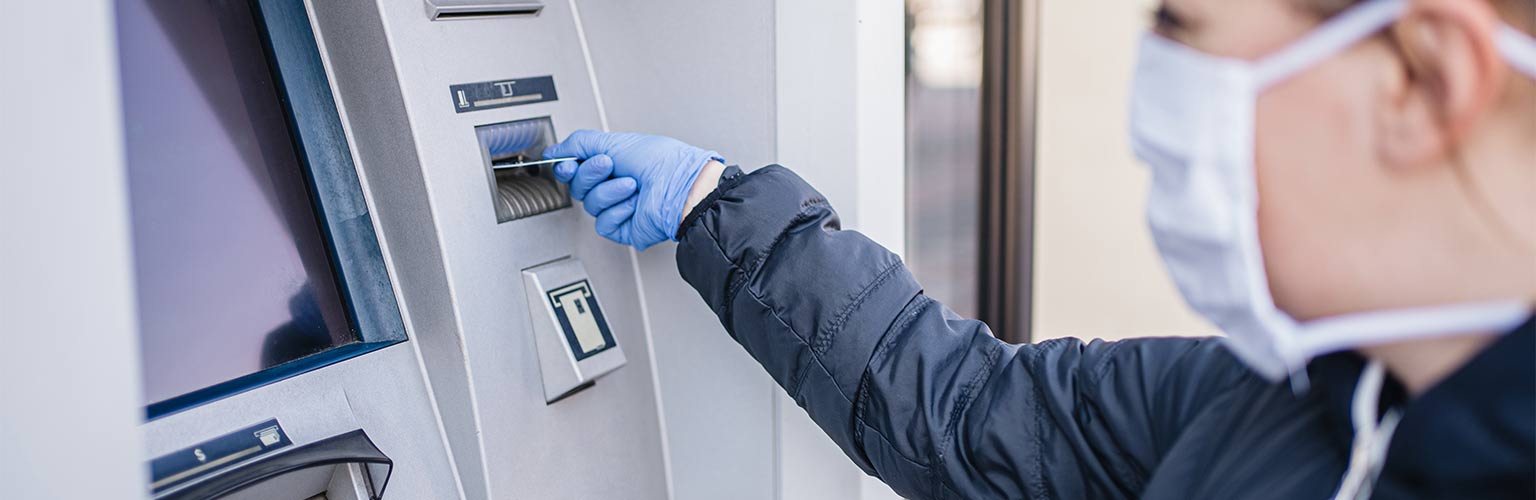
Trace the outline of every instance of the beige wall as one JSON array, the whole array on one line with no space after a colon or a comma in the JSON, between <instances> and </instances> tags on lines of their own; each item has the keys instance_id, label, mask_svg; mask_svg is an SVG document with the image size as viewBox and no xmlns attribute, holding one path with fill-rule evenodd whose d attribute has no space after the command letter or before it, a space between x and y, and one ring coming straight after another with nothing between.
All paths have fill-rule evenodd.
<instances>
[{"instance_id":1,"label":"beige wall","mask_svg":"<svg viewBox=\"0 0 1536 500\"><path fill-rule=\"evenodd\" d=\"M1136 43L1156 2L1136 0L1129 2L1041 1L1040 70L1036 207L1036 230L1033 328L1037 339L1065 336L1120 338L1129 336L1214 333L1214 329L1188 310L1164 272L1141 216L1149 174L1131 155L1126 138L1126 107Z\"/></svg>"}]
</instances>

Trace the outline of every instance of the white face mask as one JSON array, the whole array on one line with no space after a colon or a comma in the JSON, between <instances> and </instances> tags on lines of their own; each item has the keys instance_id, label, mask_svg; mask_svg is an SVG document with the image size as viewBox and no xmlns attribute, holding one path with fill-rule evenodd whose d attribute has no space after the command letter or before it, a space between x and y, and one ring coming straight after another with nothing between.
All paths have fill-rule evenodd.
<instances>
[{"instance_id":1,"label":"white face mask","mask_svg":"<svg viewBox=\"0 0 1536 500\"><path fill-rule=\"evenodd\" d=\"M1265 89L1338 53L1391 25L1407 8L1408 0L1370 0L1334 17L1290 47L1255 62L1211 56L1151 33L1142 42L1131 104L1131 141L1136 154L1154 173L1146 214L1156 245L1181 293L1194 310L1226 332L1233 352L1260 375L1275 381L1300 370L1314 356L1364 345L1408 339L1514 328L1530 315L1530 305L1518 300L1353 314L1300 324L1273 305L1257 234L1258 193L1255 180L1255 109L1258 95ZM1500 31L1500 47L1513 67L1536 78L1536 41L1509 27Z\"/></svg>"}]
</instances>

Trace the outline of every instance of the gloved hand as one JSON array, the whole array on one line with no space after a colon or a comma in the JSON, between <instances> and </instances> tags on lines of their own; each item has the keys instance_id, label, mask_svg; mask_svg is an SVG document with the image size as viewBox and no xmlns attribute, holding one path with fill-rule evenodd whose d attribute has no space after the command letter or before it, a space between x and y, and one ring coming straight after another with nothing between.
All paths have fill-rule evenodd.
<instances>
[{"instance_id":1,"label":"gloved hand","mask_svg":"<svg viewBox=\"0 0 1536 500\"><path fill-rule=\"evenodd\" d=\"M699 174L710 161L724 161L717 152L703 150L668 137L628 133L608 133L581 129L562 142L545 150L544 158L575 157L582 163L568 161L557 164L554 171L557 180L569 183L572 197L582 202L587 212L597 217L596 227L599 234L614 241L641 249L672 239L680 226L687 198Z\"/></svg>"}]
</instances>

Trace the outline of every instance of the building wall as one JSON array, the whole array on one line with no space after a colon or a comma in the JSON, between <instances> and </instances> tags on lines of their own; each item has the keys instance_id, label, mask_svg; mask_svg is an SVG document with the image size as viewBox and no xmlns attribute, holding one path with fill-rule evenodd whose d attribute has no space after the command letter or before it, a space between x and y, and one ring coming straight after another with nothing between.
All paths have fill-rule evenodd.
<instances>
[{"instance_id":1,"label":"building wall","mask_svg":"<svg viewBox=\"0 0 1536 500\"><path fill-rule=\"evenodd\" d=\"M774 6L773 2L679 0L640 2L621 0L577 0L611 130L662 134L720 152L729 162L747 167L776 162L774 91ZM745 351L730 338L708 307L677 273L674 244L666 243L636 254L647 315L674 500L730 499L775 500L776 435L775 398L781 391Z\"/></svg>"},{"instance_id":2,"label":"building wall","mask_svg":"<svg viewBox=\"0 0 1536 500\"><path fill-rule=\"evenodd\" d=\"M0 151L6 151L6 165L0 172L0 324L0 472L0 496L7 498L143 498L147 475L138 425L143 417L133 288L126 180L123 165L113 2L76 2L62 16L55 5L44 2L7 3L0 26Z\"/></svg>"},{"instance_id":3,"label":"building wall","mask_svg":"<svg viewBox=\"0 0 1536 500\"><path fill-rule=\"evenodd\" d=\"M777 0L775 13L777 161L793 168L827 197L842 217L845 229L857 230L901 255L905 236L903 62L904 4L886 0L860 0L853 2L827 2L823 0ZM789 397L780 390L776 400L778 433L779 498L785 500L875 500L895 497L885 485L866 477Z\"/></svg>"},{"instance_id":4,"label":"building wall","mask_svg":"<svg viewBox=\"0 0 1536 500\"><path fill-rule=\"evenodd\" d=\"M664 0L641 2L618 0L574 0L579 7L611 130L662 134L720 152L729 162L750 169L773 163L789 165L826 195L842 214L846 229L860 229L900 254L903 240L902 3L881 0L835 3L813 0ZM868 479L723 330L715 317L676 272L674 244L663 244L636 254L645 298L674 499L714 499L875 500L892 497L885 486Z\"/></svg>"},{"instance_id":5,"label":"building wall","mask_svg":"<svg viewBox=\"0 0 1536 500\"><path fill-rule=\"evenodd\" d=\"M1034 337L1038 339L1066 336L1116 338L1151 335L1214 333L1215 329L1189 311L1165 273L1144 223L1143 206L1150 173L1133 158L1127 140L1126 110L1137 41L1156 3L1151 0L1136 0L1108 7L1102 2L1041 2L1038 135L1034 281Z\"/></svg>"}]
</instances>

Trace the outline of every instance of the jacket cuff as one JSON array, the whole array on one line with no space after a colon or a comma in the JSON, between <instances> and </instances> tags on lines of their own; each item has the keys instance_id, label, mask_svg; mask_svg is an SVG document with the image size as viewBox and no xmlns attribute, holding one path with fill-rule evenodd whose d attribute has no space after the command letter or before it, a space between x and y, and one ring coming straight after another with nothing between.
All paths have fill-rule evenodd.
<instances>
[{"instance_id":1,"label":"jacket cuff","mask_svg":"<svg viewBox=\"0 0 1536 500\"><path fill-rule=\"evenodd\" d=\"M743 173L739 166L731 165L724 170L715 190L710 193L687 214L682 220L673 239L680 241L687 230L702 214L706 212L729 190L739 184ZM717 161L724 161L716 157Z\"/></svg>"}]
</instances>

